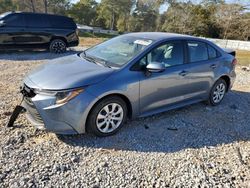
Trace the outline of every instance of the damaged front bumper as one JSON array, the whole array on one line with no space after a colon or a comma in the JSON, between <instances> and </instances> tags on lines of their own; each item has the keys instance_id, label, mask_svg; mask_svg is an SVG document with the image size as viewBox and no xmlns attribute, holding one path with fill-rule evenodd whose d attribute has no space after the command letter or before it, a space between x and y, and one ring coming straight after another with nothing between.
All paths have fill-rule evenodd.
<instances>
[{"instance_id":1,"label":"damaged front bumper","mask_svg":"<svg viewBox=\"0 0 250 188\"><path fill-rule=\"evenodd\" d=\"M21 93L22 93L24 98L21 104L15 108L9 122L6 126L12 126L19 113L25 111L27 119L38 129L56 133L57 134L78 134L85 133L85 124L87 117L89 105L91 101L92 101L96 98L86 92L84 92L78 96L67 103L62 105L55 105L56 98L55 96L40 94L34 94L30 88L25 85L22 89Z\"/></svg>"}]
</instances>

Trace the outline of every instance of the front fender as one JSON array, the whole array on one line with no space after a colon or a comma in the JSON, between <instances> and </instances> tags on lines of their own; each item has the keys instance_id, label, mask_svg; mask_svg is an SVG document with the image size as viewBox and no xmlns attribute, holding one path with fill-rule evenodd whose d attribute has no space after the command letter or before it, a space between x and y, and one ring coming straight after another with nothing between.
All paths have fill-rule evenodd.
<instances>
[{"instance_id":1,"label":"front fender","mask_svg":"<svg viewBox=\"0 0 250 188\"><path fill-rule=\"evenodd\" d=\"M109 95L119 94L127 98L130 102L132 110L132 118L138 116L139 114L139 76L140 72L137 72L121 70L122 71L118 71L105 80L97 84L89 86L87 89L87 91L96 97L90 104L87 110L85 111L90 111L96 102Z\"/></svg>"}]
</instances>

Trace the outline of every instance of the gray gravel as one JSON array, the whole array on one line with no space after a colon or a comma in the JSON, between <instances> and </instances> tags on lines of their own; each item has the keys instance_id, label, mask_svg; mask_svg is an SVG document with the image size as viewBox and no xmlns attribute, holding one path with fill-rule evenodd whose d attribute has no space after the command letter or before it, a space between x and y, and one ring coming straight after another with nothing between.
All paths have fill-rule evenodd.
<instances>
[{"instance_id":1,"label":"gray gravel","mask_svg":"<svg viewBox=\"0 0 250 188\"><path fill-rule=\"evenodd\" d=\"M201 103L146 118L137 119L129 122L118 134L107 138L98 138L90 135L68 136L57 136L53 134L35 130L22 114L15 124L15 128L4 128L15 105L19 103L21 97L18 91L21 80L28 71L40 64L44 63L46 59L52 59L58 57L47 52L15 52L7 54L0 53L0 84L1 88L0 95L0 187L125 187L246 187L250 187L250 121L249 117L250 107L250 73L237 68L238 77L233 89L219 107L211 107ZM76 53L71 50L68 54Z\"/></svg>"}]
</instances>

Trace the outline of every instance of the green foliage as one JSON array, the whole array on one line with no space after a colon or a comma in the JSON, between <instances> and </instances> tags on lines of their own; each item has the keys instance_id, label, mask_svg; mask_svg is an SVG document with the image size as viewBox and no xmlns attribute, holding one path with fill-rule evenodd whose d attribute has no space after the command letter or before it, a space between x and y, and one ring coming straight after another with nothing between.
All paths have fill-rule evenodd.
<instances>
[{"instance_id":1,"label":"green foliage","mask_svg":"<svg viewBox=\"0 0 250 188\"><path fill-rule=\"evenodd\" d=\"M44 12L58 14L64 15L66 14L66 10L68 10L70 6L70 0L0 0L0 13L2 13L8 11L16 11L35 12Z\"/></svg>"},{"instance_id":2,"label":"green foliage","mask_svg":"<svg viewBox=\"0 0 250 188\"><path fill-rule=\"evenodd\" d=\"M73 18L74 18L75 21L80 24L90 25L94 24L96 17L96 8L97 4L95 0L81 0L75 4L73 4L71 8L68 11L68 15Z\"/></svg>"},{"instance_id":3,"label":"green foliage","mask_svg":"<svg viewBox=\"0 0 250 188\"><path fill-rule=\"evenodd\" d=\"M250 9L238 3L229 4L224 0L201 0L200 4L194 3L194 0L110 0L103 0L99 3L94 0L80 0L75 3L71 0L0 0L0 13L17 10L22 11L45 12L66 15L72 17L78 24L90 25L106 29L117 30L121 33L126 32L155 31L159 31L180 33L206 37L230 39L250 40ZM160 14L159 7L164 4L167 7L164 13Z\"/></svg>"},{"instance_id":4,"label":"green foliage","mask_svg":"<svg viewBox=\"0 0 250 188\"><path fill-rule=\"evenodd\" d=\"M157 2L150 0L143 0L145 1L140 1L137 3L137 7L132 15L129 20L128 25L128 31L155 31L157 24L156 26L158 15L159 17L158 8L159 8Z\"/></svg>"},{"instance_id":5,"label":"green foliage","mask_svg":"<svg viewBox=\"0 0 250 188\"><path fill-rule=\"evenodd\" d=\"M79 35L79 37L94 38L112 38L116 36L118 35L109 34L101 33L92 33L84 32L80 32Z\"/></svg>"},{"instance_id":6,"label":"green foliage","mask_svg":"<svg viewBox=\"0 0 250 188\"><path fill-rule=\"evenodd\" d=\"M104 22L105 26L105 28L108 28L112 30L117 29L120 31L125 31L127 27L126 22L127 18L128 19L131 7L133 2L130 0L102 0L98 7L97 11L98 15L98 20L102 20Z\"/></svg>"},{"instance_id":7,"label":"green foliage","mask_svg":"<svg viewBox=\"0 0 250 188\"><path fill-rule=\"evenodd\" d=\"M0 0L0 14L5 12L15 10L17 8L15 4L10 0Z\"/></svg>"}]
</instances>

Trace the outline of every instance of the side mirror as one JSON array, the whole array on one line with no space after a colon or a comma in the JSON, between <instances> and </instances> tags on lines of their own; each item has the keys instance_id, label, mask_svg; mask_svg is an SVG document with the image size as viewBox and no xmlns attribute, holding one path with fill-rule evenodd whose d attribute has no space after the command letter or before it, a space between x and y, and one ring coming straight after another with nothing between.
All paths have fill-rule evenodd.
<instances>
[{"instance_id":1,"label":"side mirror","mask_svg":"<svg viewBox=\"0 0 250 188\"><path fill-rule=\"evenodd\" d=\"M156 73L165 71L165 67L164 64L156 62L151 62L153 63L149 63L146 67L147 70L152 73Z\"/></svg>"},{"instance_id":2,"label":"side mirror","mask_svg":"<svg viewBox=\"0 0 250 188\"><path fill-rule=\"evenodd\" d=\"M3 20L1 20L0 23L0 27L2 27L6 25L5 21Z\"/></svg>"}]
</instances>

